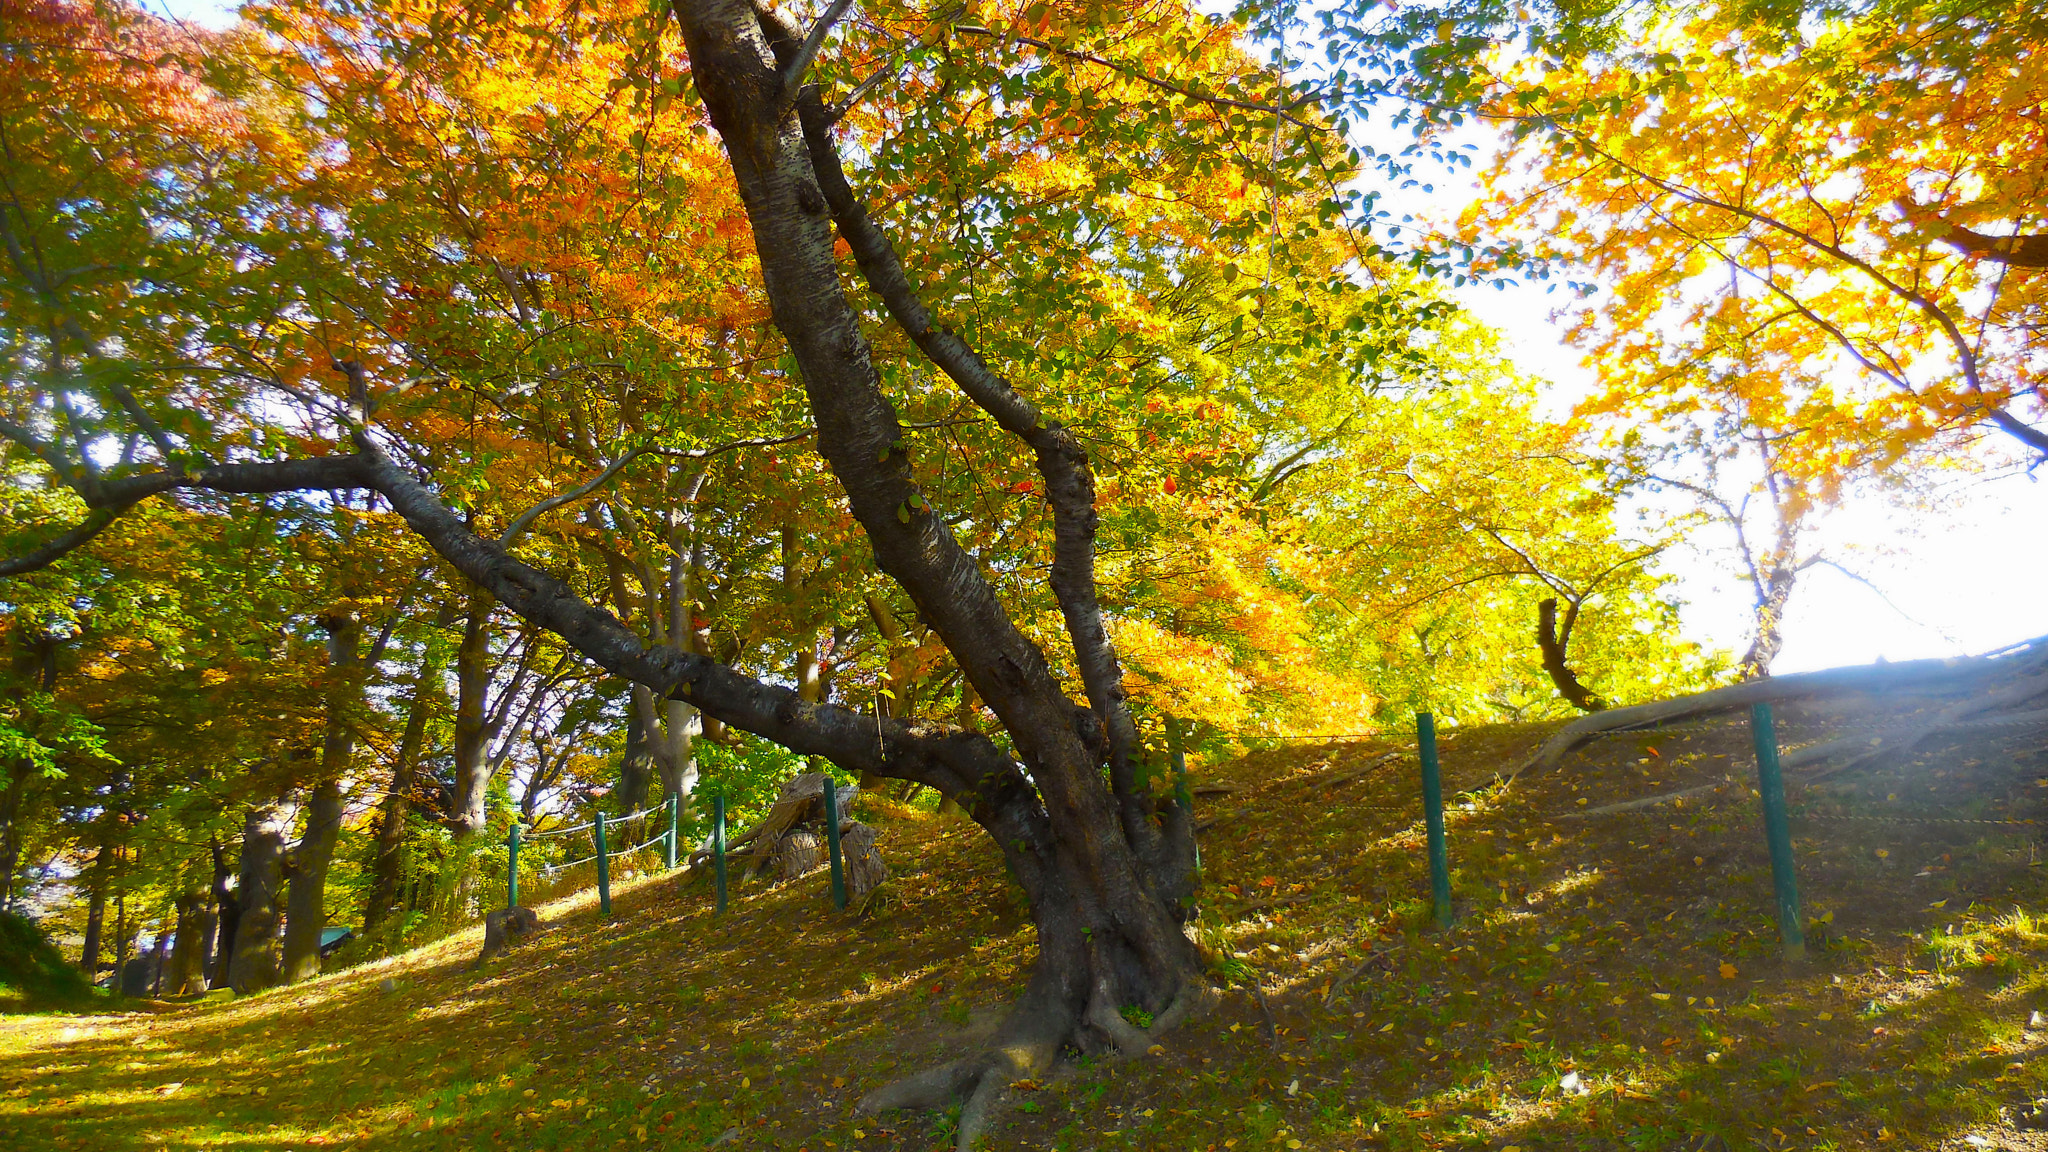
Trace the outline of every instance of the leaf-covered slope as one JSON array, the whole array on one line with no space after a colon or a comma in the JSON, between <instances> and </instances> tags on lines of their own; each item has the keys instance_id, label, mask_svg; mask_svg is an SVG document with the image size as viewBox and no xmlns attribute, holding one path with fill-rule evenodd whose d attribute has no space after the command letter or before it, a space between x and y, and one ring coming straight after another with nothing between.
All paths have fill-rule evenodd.
<instances>
[{"instance_id":1,"label":"leaf-covered slope","mask_svg":"<svg viewBox=\"0 0 2048 1152\"><path fill-rule=\"evenodd\" d=\"M1680 732L1608 740L1501 795L1484 786L1543 734L1530 728L1464 729L1447 740L1443 760L1458 801L1449 817L1460 921L1448 934L1429 931L1411 757L1378 742L1258 753L1203 773L1202 815L1209 884L1200 924L1219 976L1234 985L1222 1008L1143 1060L1070 1065L1044 1084L1018 1084L997 1148L1660 1148L1716 1133L1733 1146L1934 1147L1973 1135L2018 1148L2043 1083L2033 1064L2048 1029L2027 1027L2048 980L2043 888L2026 824L1897 822L1920 814L1972 820L2031 819L2047 766L2040 730L1987 729L1792 796L1814 957L1794 969L1777 960L1746 728L1732 720ZM821 874L778 890L745 889L721 922L704 887L657 876L622 884L608 925L587 894L543 909L555 930L479 974L474 935L248 1000L106 1016L19 1018L0 1024L0 1122L27 1147L134 1150L168 1147L608 1148L930 1148L944 1135L944 1117L853 1114L860 1093L982 1036L1021 981L1029 925L984 841L964 820L881 813L883 846L903 873L865 921L832 913ZM1930 704L1890 697L1780 710L1788 744ZM1607 804L1684 790L1691 798L1604 816L1578 816Z\"/></svg>"}]
</instances>

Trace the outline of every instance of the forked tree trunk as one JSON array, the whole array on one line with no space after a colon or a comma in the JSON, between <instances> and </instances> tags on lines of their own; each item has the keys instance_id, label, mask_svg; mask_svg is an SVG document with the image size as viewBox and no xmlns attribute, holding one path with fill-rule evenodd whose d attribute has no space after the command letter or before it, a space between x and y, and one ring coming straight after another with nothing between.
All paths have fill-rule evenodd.
<instances>
[{"instance_id":1,"label":"forked tree trunk","mask_svg":"<svg viewBox=\"0 0 2048 1152\"><path fill-rule=\"evenodd\" d=\"M281 803L253 806L245 818L236 901L239 913L227 973L227 982L237 993L249 993L267 988L278 982L280 958L278 944L281 915L279 897L282 886L286 838L290 827Z\"/></svg>"},{"instance_id":2,"label":"forked tree trunk","mask_svg":"<svg viewBox=\"0 0 2048 1152\"><path fill-rule=\"evenodd\" d=\"M1115 658L1103 630L1093 585L1094 483L1079 441L1034 410L960 341L933 325L884 237L872 226L842 175L821 102L782 75L799 57L800 33L741 0L678 0L674 7L689 51L692 76L726 148L753 232L772 312L801 372L823 454L873 546L878 565L904 588L1011 736L1031 776L996 768L949 788L1003 848L1009 869L1030 896L1041 948L1024 996L982 1055L874 1095L867 1107L937 1104L964 1092L961 1145L972 1144L994 1099L1010 1081L1045 1067L1064 1043L1133 1045L1145 1040L1116 1010L1134 1004L1172 1021L1203 989L1195 950L1181 928L1180 897L1190 888L1192 835L1184 819L1139 784L1134 735ZM972 399L1036 452L1054 511L1053 583L1092 707L1078 714L1042 652L1017 629L989 584L912 482L901 425L880 388L867 343L841 284L831 225L834 217L867 279L900 325ZM884 761L880 773L900 777L901 766Z\"/></svg>"},{"instance_id":3,"label":"forked tree trunk","mask_svg":"<svg viewBox=\"0 0 2048 1152\"><path fill-rule=\"evenodd\" d=\"M1558 603L1555 597L1540 601L1537 639L1544 669L1561 695L1570 703L1583 711L1598 711L1606 707L1606 703L1582 683L1568 662L1568 645L1579 614L1579 604L1575 602L1569 607L1560 628L1557 610Z\"/></svg>"},{"instance_id":4,"label":"forked tree trunk","mask_svg":"<svg viewBox=\"0 0 2048 1152\"><path fill-rule=\"evenodd\" d=\"M305 810L303 830L293 856L281 976L284 981L292 984L319 975L321 938L325 925L325 885L345 812L341 778L347 771L354 751L356 714L362 689L359 651L360 621L352 611L327 616L329 675L320 775Z\"/></svg>"}]
</instances>

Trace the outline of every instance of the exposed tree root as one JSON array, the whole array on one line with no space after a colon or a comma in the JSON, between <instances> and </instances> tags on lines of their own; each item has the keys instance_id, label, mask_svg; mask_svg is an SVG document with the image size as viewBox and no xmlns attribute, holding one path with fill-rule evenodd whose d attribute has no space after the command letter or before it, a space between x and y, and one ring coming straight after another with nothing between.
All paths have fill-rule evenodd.
<instances>
[{"instance_id":1,"label":"exposed tree root","mask_svg":"<svg viewBox=\"0 0 2048 1152\"><path fill-rule=\"evenodd\" d=\"M975 1054L883 1086L862 1099L856 1109L866 1115L894 1109L940 1109L960 1100L956 1152L970 1152L995 1118L1012 1085L1046 1073L1068 1041L1087 1051L1101 1047L1089 1030L1102 1036L1126 1058L1144 1053L1180 1024L1209 1011L1219 995L1208 983L1191 979L1148 1027L1140 1027L1123 1018L1106 981L1098 983L1081 1017L1058 1025L1044 1009L1021 1004L988 1047Z\"/></svg>"},{"instance_id":2,"label":"exposed tree root","mask_svg":"<svg viewBox=\"0 0 2048 1152\"><path fill-rule=\"evenodd\" d=\"M1508 784L1527 769L1552 769L1581 744L1605 733L1641 729L1754 704L1877 689L1944 685L1989 672L2027 673L2040 669L2047 636L1988 655L1950 660L1926 660L1852 667L1752 681L1693 695L1594 713L1571 722L1554 734L1529 758L1502 778ZM2039 694L2040 687L2033 687L2028 694ZM1993 706L1976 700L1973 705ZM1984 710L1976 706L1969 714Z\"/></svg>"}]
</instances>

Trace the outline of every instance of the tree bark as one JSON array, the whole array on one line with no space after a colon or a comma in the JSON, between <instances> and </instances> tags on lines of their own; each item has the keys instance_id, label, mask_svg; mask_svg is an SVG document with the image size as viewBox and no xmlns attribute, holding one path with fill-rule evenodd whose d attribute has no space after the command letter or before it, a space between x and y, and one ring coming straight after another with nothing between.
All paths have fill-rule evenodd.
<instances>
[{"instance_id":1,"label":"tree bark","mask_svg":"<svg viewBox=\"0 0 2048 1152\"><path fill-rule=\"evenodd\" d=\"M630 691L627 710L627 733L620 764L617 803L619 813L632 812L645 804L653 777L655 757L639 700L646 691L643 685L634 685ZM651 712L652 699L649 694L647 712Z\"/></svg>"},{"instance_id":2,"label":"tree bark","mask_svg":"<svg viewBox=\"0 0 2048 1152\"><path fill-rule=\"evenodd\" d=\"M153 998L161 995L167 956L166 942L168 934L160 924L153 943L151 961L151 983L150 994Z\"/></svg>"},{"instance_id":3,"label":"tree bark","mask_svg":"<svg viewBox=\"0 0 2048 1152\"><path fill-rule=\"evenodd\" d=\"M134 929L127 917L127 899L125 895L115 897L114 964L114 987L117 992L121 990L124 969L133 945Z\"/></svg>"},{"instance_id":4,"label":"tree bark","mask_svg":"<svg viewBox=\"0 0 2048 1152\"><path fill-rule=\"evenodd\" d=\"M280 918L279 900L289 824L281 802L252 806L245 818L236 901L239 913L228 965L227 982L237 993L248 994L278 983L280 962L278 946Z\"/></svg>"}]
</instances>

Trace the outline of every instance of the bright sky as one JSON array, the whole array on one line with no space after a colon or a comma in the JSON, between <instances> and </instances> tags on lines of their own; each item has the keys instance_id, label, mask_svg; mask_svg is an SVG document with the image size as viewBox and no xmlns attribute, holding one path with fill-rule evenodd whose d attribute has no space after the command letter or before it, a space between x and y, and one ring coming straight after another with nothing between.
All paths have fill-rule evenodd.
<instances>
[{"instance_id":1,"label":"bright sky","mask_svg":"<svg viewBox=\"0 0 2048 1152\"><path fill-rule=\"evenodd\" d=\"M1851 505L1830 518L1819 534L1828 554L1881 589L1883 594L1830 568L1810 569L1792 599L1784 626L1785 645L1773 671L1784 673L1885 659L1898 660L1981 651L2048 633L2048 597L2039 593L2048 564L2048 485L2025 475L1982 482L1931 522L1872 500ZM1579 396L1592 388L1591 378L1549 314L1559 300L1538 288L1469 288L1457 293L1477 315L1502 331L1519 368ZM1688 637L1739 653L1748 643L1749 594L1722 550L1725 540L1702 538L1700 547L1670 557L1665 568L1679 577ZM142 0L152 10L217 28L233 22L232 6L213 0ZM1468 187L1438 187L1432 209L1448 216L1475 193Z\"/></svg>"},{"instance_id":2,"label":"bright sky","mask_svg":"<svg viewBox=\"0 0 2048 1152\"><path fill-rule=\"evenodd\" d=\"M2048 597L2040 594L2048 564L2048 485L2023 475L1978 483L1937 520L1928 523L1876 501L1856 502L1828 519L1819 536L1829 554L1883 591L1883 595L1831 568L1809 569L1788 607L1783 650L1773 670L1784 673L1851 664L1979 652L2048 633ZM1550 314L1559 299L1536 288L1470 288L1458 294L1475 313L1504 332L1519 367L1581 395L1593 385ZM1727 541L1714 538L1665 566L1680 578L1685 628L1690 638L1739 652L1748 644L1750 594L1720 549Z\"/></svg>"}]
</instances>

